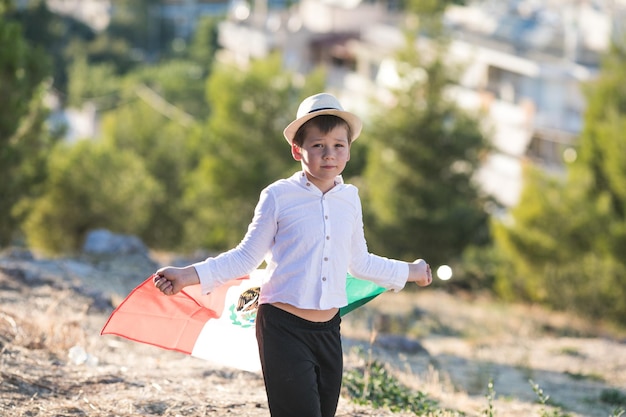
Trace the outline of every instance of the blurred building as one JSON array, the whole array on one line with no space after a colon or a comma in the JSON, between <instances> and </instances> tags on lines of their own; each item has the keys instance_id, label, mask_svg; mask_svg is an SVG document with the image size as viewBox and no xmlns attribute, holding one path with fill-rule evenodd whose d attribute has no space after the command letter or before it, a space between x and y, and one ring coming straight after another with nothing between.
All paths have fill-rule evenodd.
<instances>
[{"instance_id":1,"label":"blurred building","mask_svg":"<svg viewBox=\"0 0 626 417\"><path fill-rule=\"evenodd\" d=\"M445 23L453 36L449 51L450 62L462 63L465 67L458 84L449 92L459 104L469 110L485 110L485 127L489 129L495 150L486 160L479 176L481 185L507 207L516 204L522 184L522 168L525 163L534 163L554 172L562 171L563 164L576 158L576 140L582 128L585 103L580 86L597 75L600 57L615 34L624 34L620 25L626 18L624 2L555 0L549 1L518 1L487 0L470 2L467 6L450 6L445 15ZM370 112L367 98L375 95L384 100L389 87L399 83L394 54L405 42L400 29L405 17L393 8L395 2L348 0L303 0L289 9L269 10L256 0L250 10L232 14L220 27L221 58L244 64L248 60L265 56L275 49L283 52L286 67L304 74L317 65L324 65L328 71L328 88L338 94L348 107L365 116ZM415 40L428 48L428 39L419 38Z\"/></svg>"},{"instance_id":2,"label":"blurred building","mask_svg":"<svg viewBox=\"0 0 626 417\"><path fill-rule=\"evenodd\" d=\"M149 8L149 18L155 21L159 20L171 26L177 36L185 39L190 37L193 33L197 23L200 18L207 15L213 16L226 14L232 2L231 0L159 0L153 1ZM52 12L70 16L88 25L98 32L108 27L115 9L114 0L46 0L46 4ZM27 7L30 0L16 0L17 7L22 8Z\"/></svg>"},{"instance_id":3,"label":"blurred building","mask_svg":"<svg viewBox=\"0 0 626 417\"><path fill-rule=\"evenodd\" d=\"M45 0L50 11L58 14L71 16L76 19L89 26L96 31L102 31L109 25L111 18L111 11L112 9L111 0Z\"/></svg>"},{"instance_id":4,"label":"blurred building","mask_svg":"<svg viewBox=\"0 0 626 417\"><path fill-rule=\"evenodd\" d=\"M450 62L462 63L465 69L450 94L461 105L471 111L482 109L485 113L485 128L489 130L495 150L485 161L479 177L482 186L507 206L516 205L522 184L522 167L529 162L555 172L562 171L564 164L576 158L576 142L583 125L585 102L580 86L596 77L601 56L612 40L623 40L626 36L626 0L474 0L463 6L450 6L443 19L452 36L449 52ZM401 30L407 18L398 9L399 0L160 0L150 7L151 18L161 20L173 28L177 37L188 39L193 33L200 17L207 15L225 16L219 27L219 59L244 65L250 60L264 57L276 49L282 52L286 68L304 75L321 64L328 70L327 89L337 94L344 104L366 118L371 111L369 98L373 95L389 105L389 88L400 83L394 55L404 42ZM47 0L52 11L71 15L96 27L108 24L112 12L111 0ZM416 38L421 47L428 47L428 39Z\"/></svg>"}]
</instances>

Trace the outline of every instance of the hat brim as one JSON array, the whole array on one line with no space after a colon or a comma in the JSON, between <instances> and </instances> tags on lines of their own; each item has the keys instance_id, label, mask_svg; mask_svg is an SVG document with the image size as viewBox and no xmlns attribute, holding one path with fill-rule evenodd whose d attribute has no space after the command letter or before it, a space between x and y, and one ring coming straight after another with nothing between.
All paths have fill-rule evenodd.
<instances>
[{"instance_id":1,"label":"hat brim","mask_svg":"<svg viewBox=\"0 0 626 417\"><path fill-rule=\"evenodd\" d=\"M362 128L362 122L360 118L352 113L345 111L333 109L326 109L322 110L314 111L292 121L284 130L283 133L286 140L292 145L295 134L302 125L315 117L322 115L333 115L342 118L350 127L352 134L351 141L355 141L360 135Z\"/></svg>"}]
</instances>

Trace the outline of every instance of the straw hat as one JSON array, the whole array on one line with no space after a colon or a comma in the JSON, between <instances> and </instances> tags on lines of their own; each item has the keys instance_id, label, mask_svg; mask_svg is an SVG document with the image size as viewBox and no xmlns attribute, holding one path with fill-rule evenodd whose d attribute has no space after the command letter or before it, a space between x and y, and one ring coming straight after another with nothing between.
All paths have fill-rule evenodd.
<instances>
[{"instance_id":1,"label":"straw hat","mask_svg":"<svg viewBox=\"0 0 626 417\"><path fill-rule=\"evenodd\" d=\"M303 100L298 109L296 119L289 124L284 130L284 136L291 145L296 132L304 123L313 118L320 115L335 115L345 120L350 127L352 134L352 141L356 140L362 129L362 123L359 117L350 112L344 111L337 98L330 94L326 93L319 93Z\"/></svg>"}]
</instances>

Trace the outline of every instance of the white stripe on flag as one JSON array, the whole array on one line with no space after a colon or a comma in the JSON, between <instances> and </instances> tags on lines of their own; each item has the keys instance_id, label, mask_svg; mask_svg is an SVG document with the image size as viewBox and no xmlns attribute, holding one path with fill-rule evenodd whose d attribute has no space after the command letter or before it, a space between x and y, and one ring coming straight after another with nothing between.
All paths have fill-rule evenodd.
<instances>
[{"instance_id":1,"label":"white stripe on flag","mask_svg":"<svg viewBox=\"0 0 626 417\"><path fill-rule=\"evenodd\" d=\"M227 291L224 310L219 318L212 319L205 323L194 345L191 355L208 361L217 365L255 372L259 372L261 368L255 332L254 320L256 316L256 307L253 312L237 311L237 307L241 294L248 289L260 286L263 274L263 270L258 270L250 275L250 279L242 281L241 285L233 286ZM250 305L249 299L241 304Z\"/></svg>"}]
</instances>

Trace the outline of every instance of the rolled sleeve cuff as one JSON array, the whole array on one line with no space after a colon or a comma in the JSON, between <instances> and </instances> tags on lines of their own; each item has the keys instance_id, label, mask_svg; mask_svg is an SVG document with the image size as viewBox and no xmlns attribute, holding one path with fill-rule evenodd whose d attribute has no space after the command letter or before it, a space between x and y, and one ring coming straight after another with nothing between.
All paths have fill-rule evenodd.
<instances>
[{"instance_id":1,"label":"rolled sleeve cuff","mask_svg":"<svg viewBox=\"0 0 626 417\"><path fill-rule=\"evenodd\" d=\"M208 294L212 292L219 284L210 279L212 275L211 272L211 268L208 262L206 260L192 264L196 271L198 275L201 287L201 294Z\"/></svg>"},{"instance_id":2,"label":"rolled sleeve cuff","mask_svg":"<svg viewBox=\"0 0 626 417\"><path fill-rule=\"evenodd\" d=\"M397 266L398 273L393 276L390 280L388 288L394 292L398 292L402 290L405 286L409 277L409 267L408 263L403 262L399 262Z\"/></svg>"}]
</instances>

